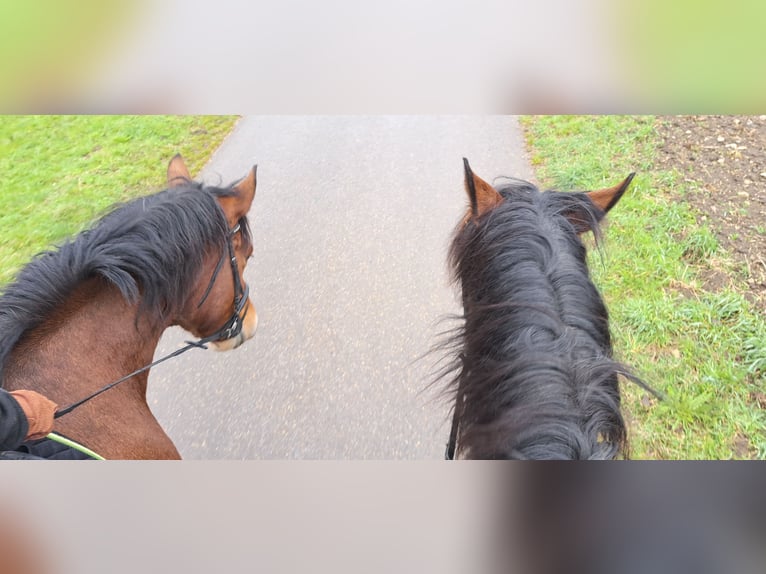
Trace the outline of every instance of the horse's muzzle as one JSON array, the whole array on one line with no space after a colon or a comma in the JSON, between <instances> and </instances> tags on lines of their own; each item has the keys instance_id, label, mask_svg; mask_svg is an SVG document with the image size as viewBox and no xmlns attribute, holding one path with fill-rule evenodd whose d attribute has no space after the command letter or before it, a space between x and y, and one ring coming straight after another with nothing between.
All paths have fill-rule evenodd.
<instances>
[{"instance_id":1,"label":"horse's muzzle","mask_svg":"<svg viewBox=\"0 0 766 574\"><path fill-rule=\"evenodd\" d=\"M209 343L211 350L221 352L233 350L240 346L245 342L253 337L257 329L258 323L258 316L254 306L249 300L245 308L245 318L241 329L237 335L228 339Z\"/></svg>"}]
</instances>

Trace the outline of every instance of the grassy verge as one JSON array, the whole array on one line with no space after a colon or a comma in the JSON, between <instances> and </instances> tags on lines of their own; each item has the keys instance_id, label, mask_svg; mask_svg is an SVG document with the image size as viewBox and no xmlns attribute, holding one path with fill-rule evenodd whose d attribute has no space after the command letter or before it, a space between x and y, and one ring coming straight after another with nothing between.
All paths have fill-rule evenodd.
<instances>
[{"instance_id":1,"label":"grassy verge","mask_svg":"<svg viewBox=\"0 0 766 574\"><path fill-rule=\"evenodd\" d=\"M237 118L228 116L1 116L0 121L0 252L0 286L9 281L18 269L36 253L81 230L114 203L157 191L163 187L168 160L176 153L183 153L192 174L196 174L233 126Z\"/></svg>"},{"instance_id":2,"label":"grassy verge","mask_svg":"<svg viewBox=\"0 0 766 574\"><path fill-rule=\"evenodd\" d=\"M653 117L619 116L561 116L553 117L524 117L522 121L538 180L545 187L564 189L590 189L614 185L632 171L639 172L630 190L611 213L606 231L605 256L591 252L590 266L610 310L616 357L630 365L645 381L668 397L660 403L630 384L624 384L625 410L629 421L633 458L716 459L766 457L766 417L761 406L766 404L766 323L735 288L706 291L700 274L708 269L727 270L735 267L709 228L697 225L694 212L682 201L688 186L675 172L656 169L653 164L656 142Z\"/></svg>"}]
</instances>

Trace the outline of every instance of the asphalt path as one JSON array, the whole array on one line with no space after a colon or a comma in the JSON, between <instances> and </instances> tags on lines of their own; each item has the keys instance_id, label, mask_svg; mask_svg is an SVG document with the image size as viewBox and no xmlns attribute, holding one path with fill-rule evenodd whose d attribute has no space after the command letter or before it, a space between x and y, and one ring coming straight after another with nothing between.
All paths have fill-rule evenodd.
<instances>
[{"instance_id":1,"label":"asphalt path","mask_svg":"<svg viewBox=\"0 0 766 574\"><path fill-rule=\"evenodd\" d=\"M437 355L428 354L444 324L440 319L460 311L458 294L449 281L445 262L450 236L468 201L463 190L462 156L468 157L475 172L489 181L500 175L531 178L517 119L510 116L261 116L242 118L197 179L214 184L231 183L258 163L258 185L250 216L255 252L244 274L260 317L257 335L237 350L225 353L196 350L155 368L150 375L149 404L185 459L441 459L449 428L449 406L428 387ZM157 358L177 348L190 336L179 328L170 328L159 343Z\"/></svg>"}]
</instances>

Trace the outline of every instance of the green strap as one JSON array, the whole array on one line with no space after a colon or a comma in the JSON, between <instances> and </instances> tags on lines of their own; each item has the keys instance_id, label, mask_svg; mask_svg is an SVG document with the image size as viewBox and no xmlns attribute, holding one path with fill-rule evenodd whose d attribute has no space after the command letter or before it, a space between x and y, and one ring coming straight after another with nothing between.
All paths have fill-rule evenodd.
<instances>
[{"instance_id":1,"label":"green strap","mask_svg":"<svg viewBox=\"0 0 766 574\"><path fill-rule=\"evenodd\" d=\"M85 454L94 459L99 460L106 460L95 452L80 444L69 439L52 432L46 436L46 438L67 446Z\"/></svg>"}]
</instances>

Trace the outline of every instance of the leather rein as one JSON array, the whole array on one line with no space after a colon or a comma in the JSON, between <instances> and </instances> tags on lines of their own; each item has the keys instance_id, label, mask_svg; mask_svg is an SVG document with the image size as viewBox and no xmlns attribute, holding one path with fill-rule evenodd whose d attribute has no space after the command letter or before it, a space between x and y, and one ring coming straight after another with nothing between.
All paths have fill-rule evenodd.
<instances>
[{"instance_id":1,"label":"leather rein","mask_svg":"<svg viewBox=\"0 0 766 574\"><path fill-rule=\"evenodd\" d=\"M458 386L453 413L451 428L448 442L445 449L445 460L455 460L457 448L457 442L459 431L459 421L464 399L462 378ZM464 361L464 357L461 353L461 360Z\"/></svg>"},{"instance_id":2,"label":"leather rein","mask_svg":"<svg viewBox=\"0 0 766 574\"><path fill-rule=\"evenodd\" d=\"M223 326L214 333L197 341L187 341L185 346L123 377L104 386L95 392L80 400L56 411L54 418L58 418L71 412L79 406L125 381L165 361L178 356L193 348L207 349L208 343L230 339L236 337L241 332L247 311L240 317L248 299L249 287L246 283L243 285L239 275L236 258L232 242L232 238L241 228L239 223L227 233L227 250L218 262L205 292L197 306L198 309L208 297L228 255L232 271L234 287L233 313Z\"/></svg>"}]
</instances>

